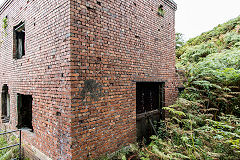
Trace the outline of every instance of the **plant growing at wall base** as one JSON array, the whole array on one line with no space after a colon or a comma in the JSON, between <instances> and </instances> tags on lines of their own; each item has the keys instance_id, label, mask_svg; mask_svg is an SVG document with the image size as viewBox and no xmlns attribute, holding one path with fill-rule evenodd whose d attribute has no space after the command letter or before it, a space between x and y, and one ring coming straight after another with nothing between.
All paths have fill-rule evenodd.
<instances>
[{"instance_id":1,"label":"plant growing at wall base","mask_svg":"<svg viewBox=\"0 0 240 160\"><path fill-rule=\"evenodd\" d=\"M212 30L186 42L183 46L177 49L178 55L177 60L179 61L177 66L182 67L182 78L186 80L184 85L185 89L181 94L175 104L162 108L168 113L164 122L160 122L158 133L151 137L152 141L148 146L143 143L143 147L135 147L135 158L142 160L166 160L174 159L178 160L187 159L191 160L202 159L210 160L217 159L223 160L232 159L240 159L240 95L240 36L239 32L240 16L237 18L217 27ZM110 160L123 160L123 156Z\"/></svg>"}]
</instances>

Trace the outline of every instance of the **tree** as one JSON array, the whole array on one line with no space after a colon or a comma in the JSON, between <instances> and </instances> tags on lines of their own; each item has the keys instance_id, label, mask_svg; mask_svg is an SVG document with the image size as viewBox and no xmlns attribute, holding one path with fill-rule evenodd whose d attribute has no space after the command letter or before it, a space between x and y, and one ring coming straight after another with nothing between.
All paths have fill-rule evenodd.
<instances>
[{"instance_id":1,"label":"tree","mask_svg":"<svg viewBox=\"0 0 240 160\"><path fill-rule=\"evenodd\" d=\"M177 33L175 34L176 44L176 49L177 49L184 45L185 41L184 43L183 36L183 34L181 33Z\"/></svg>"}]
</instances>

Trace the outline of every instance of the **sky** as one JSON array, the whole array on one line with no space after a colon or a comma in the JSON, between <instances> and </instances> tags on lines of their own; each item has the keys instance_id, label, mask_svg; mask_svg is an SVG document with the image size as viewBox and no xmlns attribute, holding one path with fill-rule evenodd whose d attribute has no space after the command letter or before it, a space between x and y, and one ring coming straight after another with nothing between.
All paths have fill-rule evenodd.
<instances>
[{"instance_id":1,"label":"sky","mask_svg":"<svg viewBox=\"0 0 240 160\"><path fill-rule=\"evenodd\" d=\"M184 34L184 39L187 40L194 37L199 35L202 33L210 30L219 24L226 22L231 19L238 17L240 14L240 0L174 0L178 5L178 9L176 12L176 32L178 32Z\"/></svg>"},{"instance_id":2,"label":"sky","mask_svg":"<svg viewBox=\"0 0 240 160\"><path fill-rule=\"evenodd\" d=\"M182 33L184 35L184 39L187 40L194 37L199 35L202 33L210 30L219 24L226 22L231 19L235 18L240 15L240 0L174 0L178 5L178 9L176 12L176 32ZM0 5L3 1L5 0L0 0Z\"/></svg>"}]
</instances>

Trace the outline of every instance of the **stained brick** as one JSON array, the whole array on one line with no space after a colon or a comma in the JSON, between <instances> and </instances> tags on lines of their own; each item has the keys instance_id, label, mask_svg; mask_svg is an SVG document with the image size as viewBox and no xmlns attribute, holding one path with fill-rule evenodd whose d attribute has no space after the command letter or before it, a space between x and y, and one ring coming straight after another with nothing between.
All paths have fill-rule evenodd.
<instances>
[{"instance_id":1,"label":"stained brick","mask_svg":"<svg viewBox=\"0 0 240 160\"><path fill-rule=\"evenodd\" d=\"M5 6L0 7L0 18L8 16L7 36L2 36L3 42L0 47L0 90L5 83L9 88L11 111L10 123L1 125L14 130L17 123L17 93L33 96L33 123L34 133L24 132L23 141L28 147L27 152L32 154L31 146L53 159L88 159L90 154L94 158L106 153L110 153L130 144L136 141L136 82L165 82L165 106L173 103L177 95L177 79L175 71L175 14L176 4L170 0L93 0L51 0L47 1L27 0L6 0ZM26 47L25 55L20 59L13 59L14 46L13 41L13 27L21 22L25 21ZM160 16L156 13L161 4L165 12L164 17Z\"/></svg>"}]
</instances>

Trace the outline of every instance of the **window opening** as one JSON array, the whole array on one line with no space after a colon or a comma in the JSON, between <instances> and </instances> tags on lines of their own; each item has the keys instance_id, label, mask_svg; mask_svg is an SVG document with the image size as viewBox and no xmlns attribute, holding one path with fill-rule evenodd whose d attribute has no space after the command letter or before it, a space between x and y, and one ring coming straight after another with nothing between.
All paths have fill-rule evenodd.
<instances>
[{"instance_id":1,"label":"window opening","mask_svg":"<svg viewBox=\"0 0 240 160\"><path fill-rule=\"evenodd\" d=\"M150 136L156 134L156 129L158 129L154 127L155 122L160 122L161 119L163 119L162 109L164 106L164 83L152 82L137 82L136 87L136 98L137 128L137 142L142 143L144 139L145 144L150 142Z\"/></svg>"},{"instance_id":2,"label":"window opening","mask_svg":"<svg viewBox=\"0 0 240 160\"><path fill-rule=\"evenodd\" d=\"M17 102L18 118L18 123L17 128L24 128L33 129L32 122L32 95L28 95L18 94L17 97Z\"/></svg>"},{"instance_id":3,"label":"window opening","mask_svg":"<svg viewBox=\"0 0 240 160\"><path fill-rule=\"evenodd\" d=\"M163 9L163 5L160 5L158 9L158 15L164 17L165 11Z\"/></svg>"},{"instance_id":4,"label":"window opening","mask_svg":"<svg viewBox=\"0 0 240 160\"><path fill-rule=\"evenodd\" d=\"M3 85L2 90L2 122L4 123L8 123L10 119L10 94L8 92L8 87L5 83L5 85Z\"/></svg>"},{"instance_id":5,"label":"window opening","mask_svg":"<svg viewBox=\"0 0 240 160\"><path fill-rule=\"evenodd\" d=\"M14 27L14 34L15 32L14 40L16 48L15 49L15 54L14 58L19 59L23 58L21 57L25 55L25 25L22 21L20 24Z\"/></svg>"}]
</instances>

